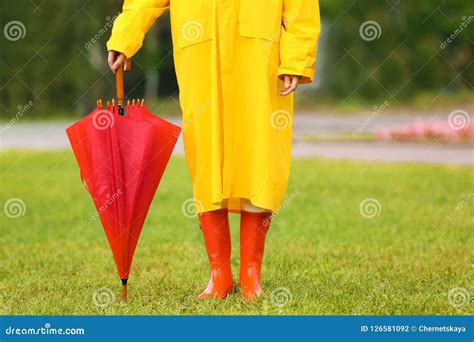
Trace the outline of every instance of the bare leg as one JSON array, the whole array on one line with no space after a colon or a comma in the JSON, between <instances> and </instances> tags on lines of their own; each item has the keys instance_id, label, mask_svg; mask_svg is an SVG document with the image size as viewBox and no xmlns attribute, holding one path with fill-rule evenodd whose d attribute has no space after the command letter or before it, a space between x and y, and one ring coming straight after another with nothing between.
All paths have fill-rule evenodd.
<instances>
[{"instance_id":1,"label":"bare leg","mask_svg":"<svg viewBox=\"0 0 474 342\"><path fill-rule=\"evenodd\" d=\"M247 212L256 213L262 213L269 212L268 210L255 206L248 200L246 199L242 199L241 202L242 210Z\"/></svg>"}]
</instances>

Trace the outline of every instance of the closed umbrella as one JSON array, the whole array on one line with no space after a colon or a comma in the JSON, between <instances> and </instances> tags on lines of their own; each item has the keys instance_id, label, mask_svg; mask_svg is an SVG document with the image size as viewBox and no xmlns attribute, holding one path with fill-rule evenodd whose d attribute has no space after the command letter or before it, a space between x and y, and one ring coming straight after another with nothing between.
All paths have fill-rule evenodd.
<instances>
[{"instance_id":1,"label":"closed umbrella","mask_svg":"<svg viewBox=\"0 0 474 342\"><path fill-rule=\"evenodd\" d=\"M121 281L123 298L127 297L127 283L136 246L151 203L180 133L181 128L152 114L141 101L134 102L125 106L123 99L123 71L121 67L116 73L117 93L117 105L113 102L104 107L99 100L97 104L97 108L81 120L69 127L66 131L80 169L80 175L93 200L111 248Z\"/></svg>"}]
</instances>

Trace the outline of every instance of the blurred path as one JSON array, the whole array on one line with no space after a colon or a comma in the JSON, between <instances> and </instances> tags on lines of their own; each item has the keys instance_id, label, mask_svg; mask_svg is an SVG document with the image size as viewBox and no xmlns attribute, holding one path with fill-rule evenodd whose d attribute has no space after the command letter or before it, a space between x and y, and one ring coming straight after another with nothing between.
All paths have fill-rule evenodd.
<instances>
[{"instance_id":1,"label":"blurred path","mask_svg":"<svg viewBox=\"0 0 474 342\"><path fill-rule=\"evenodd\" d=\"M298 159L311 158L316 156L335 160L340 159L387 162L389 163L412 162L461 165L474 165L474 150L472 145L463 144L459 145L448 145L435 143L431 144L380 142L323 142L315 144L301 144L295 143L293 146L293 156Z\"/></svg>"},{"instance_id":2,"label":"blurred path","mask_svg":"<svg viewBox=\"0 0 474 342\"><path fill-rule=\"evenodd\" d=\"M315 116L304 113L296 115L294 122L294 139L293 154L295 158L305 158L322 157L332 159L344 159L368 161L438 163L464 165L474 165L474 152L473 145L461 144L417 143L371 142L329 142L307 143L303 137L342 134L350 134L363 127L363 132L372 132L379 128L395 127L414 121L414 115L387 115L371 120L367 116L357 115L333 115L329 116L319 115ZM0 149L28 149L45 150L68 149L69 145L64 129L73 122L39 123L24 123L19 122L10 127L0 125ZM182 140L180 139L174 153L180 155L184 154ZM181 124L180 119L172 119L174 123ZM430 117L444 117L441 115L434 115Z\"/></svg>"}]
</instances>

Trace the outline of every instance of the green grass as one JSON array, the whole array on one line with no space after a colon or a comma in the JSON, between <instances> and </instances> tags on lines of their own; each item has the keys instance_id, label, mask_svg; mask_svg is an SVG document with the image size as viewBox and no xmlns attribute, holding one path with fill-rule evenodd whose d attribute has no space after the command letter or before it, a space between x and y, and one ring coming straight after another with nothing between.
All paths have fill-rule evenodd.
<instances>
[{"instance_id":1,"label":"green grass","mask_svg":"<svg viewBox=\"0 0 474 342\"><path fill-rule=\"evenodd\" d=\"M0 314L332 314L473 314L474 302L455 309L448 301L447 292L454 287L466 288L473 295L473 200L463 202L463 194L473 193L473 168L439 166L371 164L317 160L295 161L288 193L290 199L275 218L268 236L263 272L263 285L267 295L253 303L242 301L237 289L226 301L199 301L196 297L207 283L208 267L202 239L196 220L184 217L181 211L182 202L192 196L190 181L183 159L172 159L153 204L136 253L129 286L129 303L121 303L119 281L105 236L98 220L89 225L84 222L96 212L81 182L75 160L70 152L16 152L0 153L1 205L11 198L23 199L26 209L24 216L13 219L0 212ZM359 213L359 205L365 198L375 198L381 205L380 215L366 219ZM117 299L103 309L93 303L93 294L102 287L110 289ZM232 263L235 280L238 274L238 215L232 215L233 254ZM282 287L291 294L291 300L281 307L275 305L276 299L269 294Z\"/></svg>"}]
</instances>

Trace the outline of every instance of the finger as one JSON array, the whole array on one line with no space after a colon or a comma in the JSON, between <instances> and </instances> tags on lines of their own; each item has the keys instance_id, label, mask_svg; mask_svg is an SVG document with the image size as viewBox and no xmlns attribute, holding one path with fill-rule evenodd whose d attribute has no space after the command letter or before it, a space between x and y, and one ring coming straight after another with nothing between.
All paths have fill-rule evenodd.
<instances>
[{"instance_id":1,"label":"finger","mask_svg":"<svg viewBox=\"0 0 474 342\"><path fill-rule=\"evenodd\" d=\"M290 80L289 75L284 75L283 78L284 86L280 91L280 95L283 97L290 85Z\"/></svg>"},{"instance_id":2,"label":"finger","mask_svg":"<svg viewBox=\"0 0 474 342\"><path fill-rule=\"evenodd\" d=\"M299 77L297 76L293 76L292 79L292 86L294 89L295 90L296 90L299 84Z\"/></svg>"},{"instance_id":3,"label":"finger","mask_svg":"<svg viewBox=\"0 0 474 342\"><path fill-rule=\"evenodd\" d=\"M128 66L126 65L128 65L126 56L122 54L124 62L123 63L124 67L124 71L128 71Z\"/></svg>"},{"instance_id":4,"label":"finger","mask_svg":"<svg viewBox=\"0 0 474 342\"><path fill-rule=\"evenodd\" d=\"M118 69L118 68L122 67L124 63L124 59L125 59L123 54L119 54L114 63L114 71L115 73Z\"/></svg>"},{"instance_id":5,"label":"finger","mask_svg":"<svg viewBox=\"0 0 474 342\"><path fill-rule=\"evenodd\" d=\"M292 86L292 82L291 77L290 75L285 75L285 88L281 90L281 94L282 96L286 96L291 93Z\"/></svg>"},{"instance_id":6,"label":"finger","mask_svg":"<svg viewBox=\"0 0 474 342\"><path fill-rule=\"evenodd\" d=\"M114 52L116 51L109 51L108 56L108 62L110 69L114 70L113 69L113 66L115 58L116 53Z\"/></svg>"},{"instance_id":7,"label":"finger","mask_svg":"<svg viewBox=\"0 0 474 342\"><path fill-rule=\"evenodd\" d=\"M280 92L280 95L283 96L287 96L289 93L289 88L285 88L284 90L283 88Z\"/></svg>"},{"instance_id":8,"label":"finger","mask_svg":"<svg viewBox=\"0 0 474 342\"><path fill-rule=\"evenodd\" d=\"M285 75L284 77L285 89L289 88L291 84L291 80L290 75Z\"/></svg>"},{"instance_id":9,"label":"finger","mask_svg":"<svg viewBox=\"0 0 474 342\"><path fill-rule=\"evenodd\" d=\"M297 76L292 75L291 78L291 84L286 88L281 91L281 95L284 96L286 96L290 94L296 90L298 86L299 82L299 77Z\"/></svg>"},{"instance_id":10,"label":"finger","mask_svg":"<svg viewBox=\"0 0 474 342\"><path fill-rule=\"evenodd\" d=\"M281 91L280 95L282 96L286 96L290 94L291 92L291 87L287 88L286 88Z\"/></svg>"},{"instance_id":11,"label":"finger","mask_svg":"<svg viewBox=\"0 0 474 342\"><path fill-rule=\"evenodd\" d=\"M293 92L297 89L299 81L298 77L296 76L292 76L292 80L291 85L288 90L288 93L292 93Z\"/></svg>"},{"instance_id":12,"label":"finger","mask_svg":"<svg viewBox=\"0 0 474 342\"><path fill-rule=\"evenodd\" d=\"M117 69L123 65L124 61L124 55L122 54L120 54L115 61L112 68L113 72L115 73Z\"/></svg>"}]
</instances>

